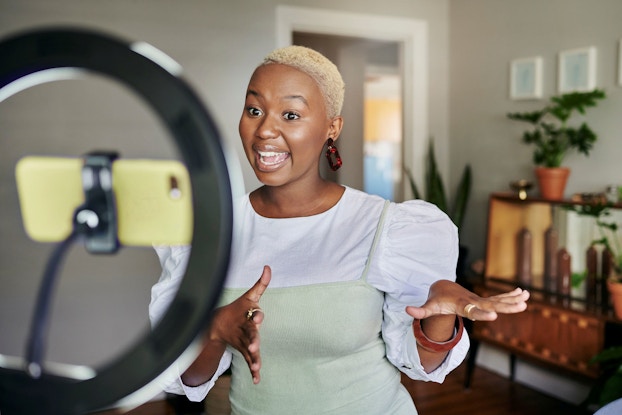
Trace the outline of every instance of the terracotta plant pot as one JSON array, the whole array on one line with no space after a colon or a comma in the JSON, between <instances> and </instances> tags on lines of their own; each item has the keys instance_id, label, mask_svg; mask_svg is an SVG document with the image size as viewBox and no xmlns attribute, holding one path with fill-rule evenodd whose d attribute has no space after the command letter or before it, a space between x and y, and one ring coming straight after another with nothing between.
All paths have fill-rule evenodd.
<instances>
[{"instance_id":1,"label":"terracotta plant pot","mask_svg":"<svg viewBox=\"0 0 622 415\"><path fill-rule=\"evenodd\" d=\"M618 319L622 320L622 282L615 282L611 280L607 280L607 285L610 296L610 298L614 308L614 314Z\"/></svg>"},{"instance_id":2,"label":"terracotta plant pot","mask_svg":"<svg viewBox=\"0 0 622 415\"><path fill-rule=\"evenodd\" d=\"M542 167L536 167L535 172L538 182L541 196L545 199L550 200L562 200L564 197L565 187L570 173L570 169L566 167L558 167L554 168Z\"/></svg>"}]
</instances>

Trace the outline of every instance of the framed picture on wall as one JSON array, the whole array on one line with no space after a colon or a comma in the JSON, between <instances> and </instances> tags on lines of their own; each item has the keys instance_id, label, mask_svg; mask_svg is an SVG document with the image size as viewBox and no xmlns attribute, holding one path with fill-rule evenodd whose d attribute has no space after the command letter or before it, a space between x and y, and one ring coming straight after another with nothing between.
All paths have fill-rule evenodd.
<instances>
[{"instance_id":1,"label":"framed picture on wall","mask_svg":"<svg viewBox=\"0 0 622 415\"><path fill-rule=\"evenodd\" d=\"M560 52L558 64L558 89L560 93L592 91L596 86L596 47L587 47L585 48L573 49Z\"/></svg>"},{"instance_id":2,"label":"framed picture on wall","mask_svg":"<svg viewBox=\"0 0 622 415\"><path fill-rule=\"evenodd\" d=\"M526 99L537 99L542 98L542 71L543 61L541 56L522 58L511 61L510 72L510 98L515 100Z\"/></svg>"}]
</instances>

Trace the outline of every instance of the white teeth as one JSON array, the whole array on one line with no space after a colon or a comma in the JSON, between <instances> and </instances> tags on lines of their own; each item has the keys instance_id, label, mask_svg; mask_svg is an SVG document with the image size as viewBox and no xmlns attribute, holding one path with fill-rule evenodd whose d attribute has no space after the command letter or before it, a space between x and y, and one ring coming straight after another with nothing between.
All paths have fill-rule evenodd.
<instances>
[{"instance_id":1,"label":"white teeth","mask_svg":"<svg viewBox=\"0 0 622 415\"><path fill-rule=\"evenodd\" d=\"M278 152L268 152L258 151L259 155L262 157L274 157L278 155L282 154L284 153Z\"/></svg>"},{"instance_id":2,"label":"white teeth","mask_svg":"<svg viewBox=\"0 0 622 415\"><path fill-rule=\"evenodd\" d=\"M257 152L262 163L267 166L274 166L278 165L284 161L289 157L287 152L263 151L257 151Z\"/></svg>"}]
</instances>

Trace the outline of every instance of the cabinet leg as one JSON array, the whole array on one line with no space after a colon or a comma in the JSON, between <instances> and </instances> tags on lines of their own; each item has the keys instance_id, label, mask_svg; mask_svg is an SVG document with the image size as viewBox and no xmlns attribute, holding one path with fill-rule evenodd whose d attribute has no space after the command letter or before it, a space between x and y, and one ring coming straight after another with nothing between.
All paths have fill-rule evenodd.
<instances>
[{"instance_id":1,"label":"cabinet leg","mask_svg":"<svg viewBox=\"0 0 622 415\"><path fill-rule=\"evenodd\" d=\"M516 360L516 355L512 354L510 354L509 359L510 357L509 365L510 363L510 368L509 366L510 372L510 380L513 381L515 380L515 376Z\"/></svg>"}]
</instances>

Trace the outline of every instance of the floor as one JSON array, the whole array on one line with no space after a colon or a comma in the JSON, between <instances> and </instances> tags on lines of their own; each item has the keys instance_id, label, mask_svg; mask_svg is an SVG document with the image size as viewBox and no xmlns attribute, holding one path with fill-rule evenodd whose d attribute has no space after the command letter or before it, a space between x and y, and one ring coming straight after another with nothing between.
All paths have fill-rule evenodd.
<instances>
[{"instance_id":1,"label":"floor","mask_svg":"<svg viewBox=\"0 0 622 415\"><path fill-rule=\"evenodd\" d=\"M480 367L475 368L471 386L468 390L463 387L465 365L463 364L448 376L443 384L417 382L403 378L403 382L413 397L420 415L556 415L560 414L569 415L588 415L590 412L524 386Z\"/></svg>"},{"instance_id":2,"label":"floor","mask_svg":"<svg viewBox=\"0 0 622 415\"><path fill-rule=\"evenodd\" d=\"M443 384L416 382L404 377L403 382L413 397L420 415L559 415L587 415L591 413L519 384L512 382L505 378L482 368L476 367L471 387L465 390L463 386L465 363L448 376ZM96 415L119 415L124 413L128 415L219 415L223 413L217 410L205 412L204 405L194 405L187 402L184 397L168 402L163 401L151 402L127 412L113 411L101 412Z\"/></svg>"}]
</instances>

